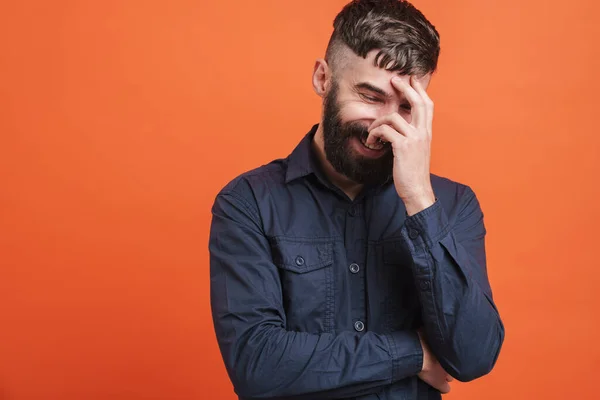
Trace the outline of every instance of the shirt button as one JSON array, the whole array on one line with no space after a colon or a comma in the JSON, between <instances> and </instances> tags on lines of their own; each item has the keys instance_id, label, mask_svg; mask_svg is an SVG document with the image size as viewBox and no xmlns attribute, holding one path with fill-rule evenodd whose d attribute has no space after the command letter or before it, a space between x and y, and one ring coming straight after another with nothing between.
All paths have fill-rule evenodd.
<instances>
[{"instance_id":1,"label":"shirt button","mask_svg":"<svg viewBox=\"0 0 600 400\"><path fill-rule=\"evenodd\" d=\"M348 212L350 216L354 217L356 214L356 208L357 207L353 206L349 208Z\"/></svg>"},{"instance_id":2,"label":"shirt button","mask_svg":"<svg viewBox=\"0 0 600 400\"><path fill-rule=\"evenodd\" d=\"M358 264L354 263L351 263L349 267L351 273L355 274L359 272L360 270L360 268Z\"/></svg>"},{"instance_id":3,"label":"shirt button","mask_svg":"<svg viewBox=\"0 0 600 400\"><path fill-rule=\"evenodd\" d=\"M296 257L295 261L298 266L303 266L305 262L304 258L300 256Z\"/></svg>"},{"instance_id":4,"label":"shirt button","mask_svg":"<svg viewBox=\"0 0 600 400\"><path fill-rule=\"evenodd\" d=\"M354 323L354 327L357 332L362 332L365 328L364 323L361 321L357 321Z\"/></svg>"},{"instance_id":5,"label":"shirt button","mask_svg":"<svg viewBox=\"0 0 600 400\"><path fill-rule=\"evenodd\" d=\"M410 228L409 231L409 237L414 240L415 239L419 236L419 231L413 228Z\"/></svg>"},{"instance_id":6,"label":"shirt button","mask_svg":"<svg viewBox=\"0 0 600 400\"><path fill-rule=\"evenodd\" d=\"M425 291L429 290L430 286L430 282L428 281L421 281L420 284L420 288L424 291Z\"/></svg>"}]
</instances>

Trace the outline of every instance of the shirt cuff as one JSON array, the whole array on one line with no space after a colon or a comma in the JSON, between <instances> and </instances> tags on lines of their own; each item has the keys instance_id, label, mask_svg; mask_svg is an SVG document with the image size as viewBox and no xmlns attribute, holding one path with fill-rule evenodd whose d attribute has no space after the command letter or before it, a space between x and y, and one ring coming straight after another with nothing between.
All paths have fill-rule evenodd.
<instances>
[{"instance_id":1,"label":"shirt cuff","mask_svg":"<svg viewBox=\"0 0 600 400\"><path fill-rule=\"evenodd\" d=\"M395 331L384 335L388 342L392 358L392 382L396 382L405 378L416 375L422 370L423 362L423 349L418 335L416 331Z\"/></svg>"},{"instance_id":2,"label":"shirt cuff","mask_svg":"<svg viewBox=\"0 0 600 400\"><path fill-rule=\"evenodd\" d=\"M412 253L418 250L424 250L429 248L447 234L449 229L449 225L447 217L439 200L436 200L434 204L427 208L411 216L406 217L404 225L401 231L401 235Z\"/></svg>"}]
</instances>

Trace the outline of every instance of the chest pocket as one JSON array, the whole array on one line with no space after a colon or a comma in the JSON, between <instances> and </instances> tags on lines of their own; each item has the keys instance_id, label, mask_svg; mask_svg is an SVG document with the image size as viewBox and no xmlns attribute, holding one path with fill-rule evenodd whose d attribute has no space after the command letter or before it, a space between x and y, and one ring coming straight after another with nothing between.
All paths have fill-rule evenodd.
<instances>
[{"instance_id":1,"label":"chest pocket","mask_svg":"<svg viewBox=\"0 0 600 400\"><path fill-rule=\"evenodd\" d=\"M383 261L388 287L388 295L385 304L385 311L388 327L390 330L413 329L417 328L421 326L420 305L417 292L415 286L411 263L411 258L410 254L401 241L395 240L383 243Z\"/></svg>"},{"instance_id":2,"label":"chest pocket","mask_svg":"<svg viewBox=\"0 0 600 400\"><path fill-rule=\"evenodd\" d=\"M290 330L314 333L329 332L333 331L333 309L334 305L333 270L334 259L333 254L333 244L332 240L285 238L278 237L270 240L274 263L279 269L282 288L283 304L286 315L287 329Z\"/></svg>"}]
</instances>

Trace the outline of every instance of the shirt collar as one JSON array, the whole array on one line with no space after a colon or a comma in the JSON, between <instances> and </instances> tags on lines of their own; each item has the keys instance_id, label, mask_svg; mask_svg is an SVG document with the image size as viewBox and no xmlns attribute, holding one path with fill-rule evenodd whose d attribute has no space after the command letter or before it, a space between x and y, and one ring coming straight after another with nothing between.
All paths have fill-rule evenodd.
<instances>
[{"instance_id":1,"label":"shirt collar","mask_svg":"<svg viewBox=\"0 0 600 400\"><path fill-rule=\"evenodd\" d=\"M288 183L294 180L311 174L315 174L319 172L319 167L317 164L312 146L312 141L319 125L315 124L311 129L304 137L288 157L288 163L285 182Z\"/></svg>"}]
</instances>

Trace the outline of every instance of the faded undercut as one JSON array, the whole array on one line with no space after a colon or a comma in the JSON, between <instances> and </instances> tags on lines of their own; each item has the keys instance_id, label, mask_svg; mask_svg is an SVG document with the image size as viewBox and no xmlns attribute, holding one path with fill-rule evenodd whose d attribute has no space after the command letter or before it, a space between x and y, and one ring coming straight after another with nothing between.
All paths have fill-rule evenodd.
<instances>
[{"instance_id":1,"label":"faded undercut","mask_svg":"<svg viewBox=\"0 0 600 400\"><path fill-rule=\"evenodd\" d=\"M440 51L439 34L433 25L426 19L424 15L409 2L404 0L353 0L344 7L334 20L334 31L330 39L327 49L325 58L335 74L346 66L347 59L345 55L348 49L364 59L371 50L378 50L374 62L375 66L404 75L416 75L420 76L434 72L437 68L437 64Z\"/></svg>"}]
</instances>

